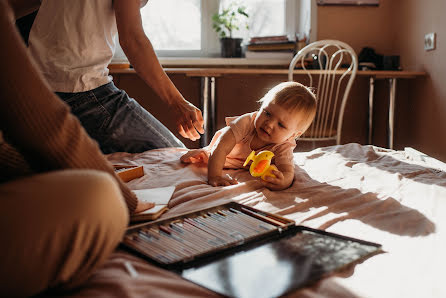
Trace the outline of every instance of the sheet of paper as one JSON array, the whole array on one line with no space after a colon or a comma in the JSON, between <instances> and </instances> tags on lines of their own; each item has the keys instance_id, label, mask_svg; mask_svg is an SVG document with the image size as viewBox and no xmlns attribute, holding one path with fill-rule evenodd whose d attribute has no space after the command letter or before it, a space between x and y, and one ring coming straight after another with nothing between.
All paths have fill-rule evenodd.
<instances>
[{"instance_id":1,"label":"sheet of paper","mask_svg":"<svg viewBox=\"0 0 446 298\"><path fill-rule=\"evenodd\" d=\"M155 205L154 207L145 211L137 213L136 215L150 214L154 214L158 212L162 209L165 208L165 205Z\"/></svg>"},{"instance_id":2,"label":"sheet of paper","mask_svg":"<svg viewBox=\"0 0 446 298\"><path fill-rule=\"evenodd\" d=\"M167 205L175 189L175 186L167 186L169 187L165 187L146 189L132 190L136 195L139 201L140 200L147 201L155 203L157 205Z\"/></svg>"}]
</instances>

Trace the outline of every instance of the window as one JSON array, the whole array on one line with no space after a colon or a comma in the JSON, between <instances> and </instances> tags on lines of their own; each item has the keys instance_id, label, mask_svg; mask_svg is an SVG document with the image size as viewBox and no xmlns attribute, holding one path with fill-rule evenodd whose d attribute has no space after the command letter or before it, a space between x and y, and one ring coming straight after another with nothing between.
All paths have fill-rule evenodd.
<instances>
[{"instance_id":1,"label":"window","mask_svg":"<svg viewBox=\"0 0 446 298\"><path fill-rule=\"evenodd\" d=\"M142 19L144 30L151 41L159 57L218 57L220 53L220 46L218 37L212 28L211 17L221 6L225 6L234 0L150 0L141 10ZM238 1L247 7L249 30L244 29L237 33L234 37L243 37L245 42L252 36L281 35L285 34L294 37L296 33L309 35L310 24L310 0L242 0ZM115 56L125 57L120 48Z\"/></svg>"},{"instance_id":2,"label":"window","mask_svg":"<svg viewBox=\"0 0 446 298\"><path fill-rule=\"evenodd\" d=\"M142 21L145 33L150 39L155 49L163 51L181 50L192 51L201 50L201 32L202 28L201 23L201 0L150 0L141 10Z\"/></svg>"}]
</instances>

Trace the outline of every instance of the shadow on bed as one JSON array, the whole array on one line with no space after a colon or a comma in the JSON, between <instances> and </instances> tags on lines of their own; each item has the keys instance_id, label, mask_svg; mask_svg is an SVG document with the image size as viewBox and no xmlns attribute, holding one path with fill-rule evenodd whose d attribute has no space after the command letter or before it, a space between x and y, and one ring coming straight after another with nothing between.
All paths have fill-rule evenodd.
<instances>
[{"instance_id":1,"label":"shadow on bed","mask_svg":"<svg viewBox=\"0 0 446 298\"><path fill-rule=\"evenodd\" d=\"M365 192L353 187L348 188L333 185L328 182L321 182L313 178L302 168L295 166L295 181L291 187L282 191L271 191L261 186L259 182L243 170L229 172L239 180L240 184L232 187L212 187L206 184L206 170L193 169L201 172L201 179L192 179L177 185L177 190L169 205L173 211L179 207L184 213L196 209L197 204L207 204L218 205L232 200L262 209L264 203L267 207L268 211L292 218L297 222L314 228L325 229L339 222L347 220L357 220L378 229L402 236L425 236L435 231L435 224L417 210L404 205L392 197L372 192Z\"/></svg>"},{"instance_id":2,"label":"shadow on bed","mask_svg":"<svg viewBox=\"0 0 446 298\"><path fill-rule=\"evenodd\" d=\"M336 223L347 220L357 220L378 229L402 236L426 236L435 232L435 224L418 211L403 205L393 198L379 199L376 193L363 193L359 190L354 188L346 189L326 183L322 183L311 178L305 170L295 167L295 180L291 188L278 194L268 190L262 190L269 202L281 211L276 212L281 215L293 214L293 218L297 223L310 224L311 227L325 230Z\"/></svg>"},{"instance_id":3,"label":"shadow on bed","mask_svg":"<svg viewBox=\"0 0 446 298\"><path fill-rule=\"evenodd\" d=\"M416 163L418 158L420 162L424 157L414 157L404 151L398 151L377 147L370 145L362 145L354 143L350 143L342 146L333 146L320 148L321 153L317 153L313 156L308 156L307 159L317 158L323 152L330 154L339 154L345 157L348 161L345 166L353 167L359 164L363 164L390 173L397 174L397 179L402 180L403 178L430 185L435 184L446 188L446 172L442 171L437 168L424 166ZM414 161L414 163L409 163L410 159ZM401 159L406 159L406 162Z\"/></svg>"}]
</instances>

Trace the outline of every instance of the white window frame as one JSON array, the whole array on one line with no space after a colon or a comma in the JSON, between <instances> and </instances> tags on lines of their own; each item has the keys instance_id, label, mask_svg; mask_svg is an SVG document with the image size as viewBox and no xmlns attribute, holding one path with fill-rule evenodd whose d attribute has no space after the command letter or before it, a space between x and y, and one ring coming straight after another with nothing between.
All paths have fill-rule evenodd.
<instances>
[{"instance_id":1,"label":"white window frame","mask_svg":"<svg viewBox=\"0 0 446 298\"><path fill-rule=\"evenodd\" d=\"M201 50L156 50L158 57L220 57L220 44L219 39L212 27L212 22L211 17L219 8L219 0L201 0L201 12L202 16L201 29ZM293 36L297 33L301 32L310 33L310 40L316 40L312 38L315 31L315 22L313 23L316 14L314 13L316 6L315 1L309 0L285 0L285 25L284 27L288 35Z\"/></svg>"},{"instance_id":2,"label":"white window frame","mask_svg":"<svg viewBox=\"0 0 446 298\"><path fill-rule=\"evenodd\" d=\"M175 58L189 57L194 58L198 57L207 58L220 57L220 44L219 39L212 27L211 15L219 9L219 0L201 0L201 11L202 15L201 30L201 50L155 50L158 57ZM315 41L317 34L317 10L316 1L312 0L285 0L285 29L288 35L293 36L297 33L309 35L309 42ZM113 60L118 61L127 60L118 43L115 56Z\"/></svg>"}]
</instances>

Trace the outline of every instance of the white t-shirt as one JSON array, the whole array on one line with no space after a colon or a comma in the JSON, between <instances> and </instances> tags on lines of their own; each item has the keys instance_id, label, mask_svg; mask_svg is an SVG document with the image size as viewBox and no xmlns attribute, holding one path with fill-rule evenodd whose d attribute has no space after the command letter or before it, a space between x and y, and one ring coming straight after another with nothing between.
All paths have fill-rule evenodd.
<instances>
[{"instance_id":1,"label":"white t-shirt","mask_svg":"<svg viewBox=\"0 0 446 298\"><path fill-rule=\"evenodd\" d=\"M63 92L81 92L91 90L107 83L112 80L107 67L114 54L117 31L115 15L113 7L112 0L42 0L40 8L31 30L29 38L29 46L30 52L41 71L54 91ZM141 2L143 7L147 0Z\"/></svg>"}]
</instances>

